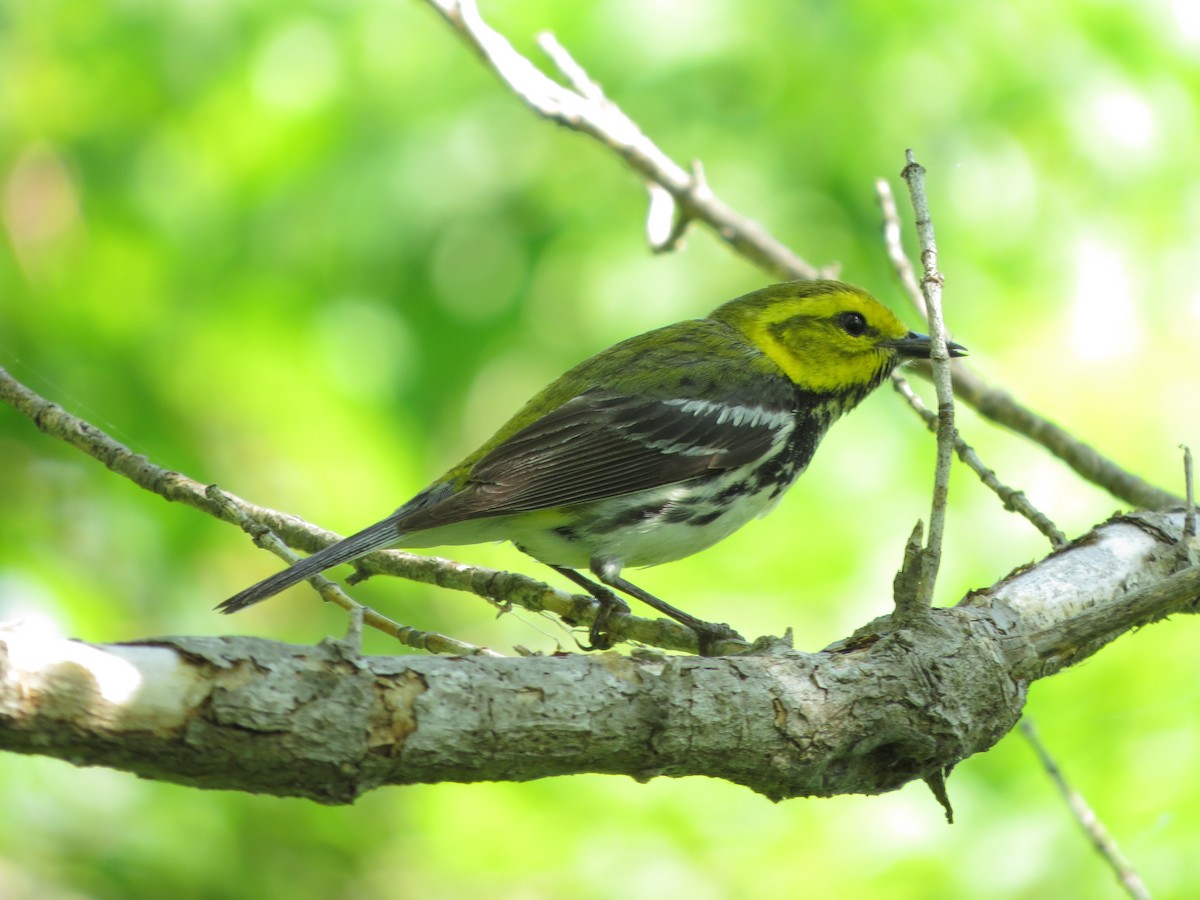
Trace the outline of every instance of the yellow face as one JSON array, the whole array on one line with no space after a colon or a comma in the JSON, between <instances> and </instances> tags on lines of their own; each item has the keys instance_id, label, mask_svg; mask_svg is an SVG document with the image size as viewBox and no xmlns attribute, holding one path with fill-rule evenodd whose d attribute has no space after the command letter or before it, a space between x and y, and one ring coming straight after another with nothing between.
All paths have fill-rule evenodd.
<instances>
[{"instance_id":1,"label":"yellow face","mask_svg":"<svg viewBox=\"0 0 1200 900\"><path fill-rule=\"evenodd\" d=\"M803 389L824 393L876 385L898 361L897 351L883 343L904 338L910 332L890 310L859 288L839 282L810 281L774 285L733 300L716 310L711 317L737 328Z\"/></svg>"}]
</instances>

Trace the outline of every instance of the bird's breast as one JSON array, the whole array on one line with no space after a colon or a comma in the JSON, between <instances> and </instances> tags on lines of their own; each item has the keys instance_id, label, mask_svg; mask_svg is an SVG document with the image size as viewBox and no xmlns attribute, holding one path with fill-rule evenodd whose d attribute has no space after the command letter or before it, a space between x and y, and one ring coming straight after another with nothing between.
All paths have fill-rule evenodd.
<instances>
[{"instance_id":1,"label":"bird's breast","mask_svg":"<svg viewBox=\"0 0 1200 900\"><path fill-rule=\"evenodd\" d=\"M649 566L680 559L702 550L726 538L754 518L767 514L803 469L809 458L791 451L790 440L771 459L682 482L592 502L565 511L567 521L552 528L527 529L510 537L520 548L541 561L570 568L586 568L594 559L617 560L623 568Z\"/></svg>"}]
</instances>

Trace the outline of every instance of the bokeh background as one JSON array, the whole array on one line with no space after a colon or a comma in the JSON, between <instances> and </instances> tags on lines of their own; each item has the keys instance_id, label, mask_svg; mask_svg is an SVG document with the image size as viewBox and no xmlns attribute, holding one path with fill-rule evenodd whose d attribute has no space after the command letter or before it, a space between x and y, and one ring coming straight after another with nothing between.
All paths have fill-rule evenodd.
<instances>
[{"instance_id":1,"label":"bokeh background","mask_svg":"<svg viewBox=\"0 0 1200 900\"><path fill-rule=\"evenodd\" d=\"M653 257L642 243L645 192L629 173L589 141L535 119L487 73L429 7L413 0L0 0L0 366L158 463L345 533L377 519L482 440L534 390L576 361L632 333L699 314L767 279L704 233L694 232L682 253ZM532 55L537 32L550 29L669 154L703 159L713 188L817 264L833 263L909 317L880 245L873 178L897 179L908 146L927 167L951 327L989 377L1150 480L1181 490L1180 442L1200 448L1200 125L1200 8L1187 0L787 3L506 0L484 4L484 15ZM15 897L651 898L1116 897L1119 891L1017 734L957 768L949 784L959 823L950 828L922 784L883 797L769 802L739 787L700 779L555 778L532 784L446 785L376 791L349 808L176 787L34 757L0 757L0 896ZM344 624L302 588L229 620L210 607L279 565L232 528L144 493L0 407L0 610L96 642L165 634L253 634L311 643ZM934 446L914 418L886 388L832 432L808 474L773 515L701 556L643 573L638 582L703 617L730 621L750 636L795 627L798 647L816 650L885 610L904 536L926 509ZM1088 662L1034 687L1028 708L1048 745L1160 897L1200 896L1200 728L1196 622L1181 617L1126 637ZM1046 553L1043 540L961 471L955 476L941 603ZM500 617L474 598L381 579L357 595L401 620L500 648L573 646L562 625L522 612ZM961 431L997 470L1075 535L1121 506L1028 444L962 412ZM456 549L462 561L537 572L509 547Z\"/></svg>"}]
</instances>

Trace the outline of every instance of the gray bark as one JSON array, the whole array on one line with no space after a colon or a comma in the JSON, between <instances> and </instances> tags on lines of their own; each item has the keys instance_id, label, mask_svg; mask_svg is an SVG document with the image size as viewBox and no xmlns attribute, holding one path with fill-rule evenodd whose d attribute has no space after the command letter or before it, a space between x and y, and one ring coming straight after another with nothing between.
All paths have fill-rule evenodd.
<instances>
[{"instance_id":1,"label":"gray bark","mask_svg":"<svg viewBox=\"0 0 1200 900\"><path fill-rule=\"evenodd\" d=\"M0 749L41 754L196 786L302 796L326 803L344 803L380 785L446 781L519 780L582 772L620 773L635 777L707 775L743 784L771 798L889 791L917 778L935 779L959 761L989 748L1017 723L1029 683L1080 660L1131 628L1176 612L1193 612L1200 600L1200 566L1193 565L1195 541L1181 543L1183 513L1118 516L1048 558L903 629L884 616L819 654L773 646L755 655L719 658L616 653L538 657L363 657L336 640L307 648L250 638L159 638L127 644L91 645L16 626L0 631Z\"/></svg>"}]
</instances>

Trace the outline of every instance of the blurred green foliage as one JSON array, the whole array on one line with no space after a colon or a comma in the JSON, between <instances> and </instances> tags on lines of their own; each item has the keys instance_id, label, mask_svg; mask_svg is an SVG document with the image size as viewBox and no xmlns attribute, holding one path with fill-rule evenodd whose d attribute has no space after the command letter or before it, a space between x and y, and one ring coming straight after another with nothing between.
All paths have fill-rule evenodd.
<instances>
[{"instance_id":1,"label":"blurred green foliage","mask_svg":"<svg viewBox=\"0 0 1200 900\"><path fill-rule=\"evenodd\" d=\"M597 146L532 118L423 3L331 0L0 0L0 366L160 464L346 533L377 519L476 444L537 387L588 354L637 331L704 312L765 279L699 230L678 254L653 258L642 245L643 188ZM1180 488L1179 442L1199 448L1200 14L1185 0L783 3L506 0L483 11L519 48L536 56L534 34L550 29L669 154L703 159L715 190L819 265L839 261L845 276L903 308L880 243L872 179L896 175L910 146L927 169L951 326L988 376L1152 481ZM920 784L886 797L771 803L726 783L589 777L380 790L347 809L139 782L122 774L9 755L0 762L0 895L10 897L650 898L1117 896L1118 891L1018 735L960 765L949 782L960 823L950 829ZM94 642L168 633L251 633L312 642L343 624L300 589L229 621L211 605L279 565L229 527L147 495L0 409L0 614L48 618L65 632ZM776 513L707 553L642 575L646 588L752 635L796 627L799 647L815 650L885 610L904 536L926 509L934 446L886 390L834 430L809 472ZM1049 746L1161 898L1198 895L1200 706L1193 621L1177 619L1126 637L1085 664L1034 687L1028 707ZM955 478L942 603L1047 551L1038 536L960 471ZM361 597L403 620L497 647L572 645L563 628L525 613L501 617L469 598L392 581L364 586ZM1118 506L1029 445L962 413L961 430L999 472L1075 534ZM455 550L464 561L536 571L507 547Z\"/></svg>"}]
</instances>

